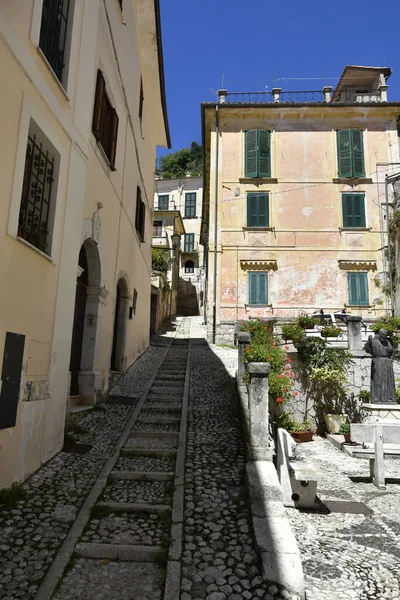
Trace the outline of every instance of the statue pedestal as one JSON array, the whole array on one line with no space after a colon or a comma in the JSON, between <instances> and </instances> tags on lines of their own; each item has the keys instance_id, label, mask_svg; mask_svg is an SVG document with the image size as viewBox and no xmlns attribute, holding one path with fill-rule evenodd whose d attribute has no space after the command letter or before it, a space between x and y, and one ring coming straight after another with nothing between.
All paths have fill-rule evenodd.
<instances>
[{"instance_id":1,"label":"statue pedestal","mask_svg":"<svg viewBox=\"0 0 400 600\"><path fill-rule=\"evenodd\" d=\"M390 420L388 421L398 420L400 423L400 404L379 404L365 403L361 405L361 409L365 415L363 418L363 423L374 423L377 419L382 420Z\"/></svg>"}]
</instances>

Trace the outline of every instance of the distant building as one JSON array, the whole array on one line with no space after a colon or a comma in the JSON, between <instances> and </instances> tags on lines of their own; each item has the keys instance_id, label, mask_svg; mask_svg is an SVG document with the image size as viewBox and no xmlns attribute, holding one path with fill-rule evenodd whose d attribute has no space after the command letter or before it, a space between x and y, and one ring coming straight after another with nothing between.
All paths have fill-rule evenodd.
<instances>
[{"instance_id":1,"label":"distant building","mask_svg":"<svg viewBox=\"0 0 400 600\"><path fill-rule=\"evenodd\" d=\"M155 197L154 204L155 208L154 223L161 227L164 221L163 212L167 206L169 210L178 210L182 216L185 232L181 241L178 296L177 301L177 313L181 315L197 315L202 312L204 291L203 248L200 242L201 221L203 193L203 177L188 177L179 179L156 179Z\"/></svg>"},{"instance_id":2,"label":"distant building","mask_svg":"<svg viewBox=\"0 0 400 600\"><path fill-rule=\"evenodd\" d=\"M371 318L390 311L390 300L387 294L388 266L384 248L386 244L385 173L392 173L400 159L396 121L400 113L400 103L387 101L387 81L391 73L389 68L347 66L335 90L329 87L313 92L284 92L280 89L252 94L219 92L221 102L202 104L202 124L205 159L205 182L203 201L202 243L207 244L208 279L207 311L212 337L232 339L233 324L239 319L276 316L282 319L323 309L329 312L339 311L346 307L347 312Z\"/></svg>"},{"instance_id":3,"label":"distant building","mask_svg":"<svg viewBox=\"0 0 400 600\"><path fill-rule=\"evenodd\" d=\"M147 348L149 341L151 270L151 239L156 145L170 146L166 110L158 0L125 2L87 0L83 2L42 0L31 2L16 0L0 4L0 73L4 84L0 98L2 143L0 166L2 189L0 249L0 274L3 283L0 304L0 355L2 363L2 380L0 396L0 488L26 477L62 448L66 408L76 405L92 405L102 398L110 385Z\"/></svg>"}]
</instances>

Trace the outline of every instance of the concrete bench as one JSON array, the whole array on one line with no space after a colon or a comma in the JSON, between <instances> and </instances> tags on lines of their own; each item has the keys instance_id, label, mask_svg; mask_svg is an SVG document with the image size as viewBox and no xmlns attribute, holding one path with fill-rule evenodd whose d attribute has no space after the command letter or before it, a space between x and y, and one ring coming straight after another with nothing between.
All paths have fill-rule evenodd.
<instances>
[{"instance_id":1,"label":"concrete bench","mask_svg":"<svg viewBox=\"0 0 400 600\"><path fill-rule=\"evenodd\" d=\"M314 467L304 462L294 460L293 450L297 444L285 429L279 428L277 438L277 466L278 474L282 489L283 499L284 505L289 507L312 508L315 504L318 474Z\"/></svg>"},{"instance_id":2,"label":"concrete bench","mask_svg":"<svg viewBox=\"0 0 400 600\"><path fill-rule=\"evenodd\" d=\"M351 424L351 440L362 445L363 447L352 450L352 457L369 459L370 471L373 484L381 489L385 489L384 459L389 457L396 458L400 458L400 421L376 421L376 423L360 424Z\"/></svg>"}]
</instances>

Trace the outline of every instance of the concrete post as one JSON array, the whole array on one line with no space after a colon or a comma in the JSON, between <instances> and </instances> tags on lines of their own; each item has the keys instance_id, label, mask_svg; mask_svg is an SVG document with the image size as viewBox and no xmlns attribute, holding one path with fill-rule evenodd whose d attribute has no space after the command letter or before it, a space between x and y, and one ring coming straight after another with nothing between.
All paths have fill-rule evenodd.
<instances>
[{"instance_id":1,"label":"concrete post","mask_svg":"<svg viewBox=\"0 0 400 600\"><path fill-rule=\"evenodd\" d=\"M331 101L331 94L333 90L333 87L331 86L324 86L322 91L324 94L324 100L327 104L328 103Z\"/></svg>"},{"instance_id":2,"label":"concrete post","mask_svg":"<svg viewBox=\"0 0 400 600\"><path fill-rule=\"evenodd\" d=\"M218 94L220 103L225 103L226 97L228 93L229 92L225 89L220 89L219 91L218 89Z\"/></svg>"},{"instance_id":3,"label":"concrete post","mask_svg":"<svg viewBox=\"0 0 400 600\"><path fill-rule=\"evenodd\" d=\"M275 102L279 102L280 98L281 90L282 92L281 88L273 88L272 91L273 97L273 101Z\"/></svg>"},{"instance_id":4,"label":"concrete post","mask_svg":"<svg viewBox=\"0 0 400 600\"><path fill-rule=\"evenodd\" d=\"M387 102L387 92L388 86L386 85L380 85L378 89L380 96L380 101L383 102Z\"/></svg>"},{"instance_id":5,"label":"concrete post","mask_svg":"<svg viewBox=\"0 0 400 600\"><path fill-rule=\"evenodd\" d=\"M359 316L347 316L348 341L348 347L349 351L354 350L361 350L363 346L362 341L362 329L361 322L362 318Z\"/></svg>"},{"instance_id":6,"label":"concrete post","mask_svg":"<svg viewBox=\"0 0 400 600\"><path fill-rule=\"evenodd\" d=\"M251 336L249 332L243 331L239 331L237 335L238 349L238 381L239 385L244 385L243 377L246 371L243 359L244 357L244 350L246 345L250 344L251 340Z\"/></svg>"},{"instance_id":7,"label":"concrete post","mask_svg":"<svg viewBox=\"0 0 400 600\"><path fill-rule=\"evenodd\" d=\"M268 385L268 376L271 368L269 363L253 362L248 364L247 370L250 375L250 383L248 387L249 393L249 432L250 442L248 450L252 460L267 460L272 458L272 451L269 447L268 437L269 435L269 408Z\"/></svg>"}]
</instances>

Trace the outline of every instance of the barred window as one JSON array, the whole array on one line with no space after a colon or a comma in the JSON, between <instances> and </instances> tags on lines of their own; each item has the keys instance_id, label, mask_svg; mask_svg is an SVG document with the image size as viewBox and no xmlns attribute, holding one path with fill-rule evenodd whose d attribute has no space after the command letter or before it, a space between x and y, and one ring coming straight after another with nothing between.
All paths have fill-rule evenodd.
<instances>
[{"instance_id":1,"label":"barred window","mask_svg":"<svg viewBox=\"0 0 400 600\"><path fill-rule=\"evenodd\" d=\"M189 260L185 262L185 273L194 273L194 262L190 260Z\"/></svg>"},{"instance_id":2,"label":"barred window","mask_svg":"<svg viewBox=\"0 0 400 600\"><path fill-rule=\"evenodd\" d=\"M52 219L54 212L54 203L52 197L55 174L56 158L49 141L40 139L36 133L31 130L28 135L22 191L18 227L18 236L31 244L46 254L50 254L51 250Z\"/></svg>"},{"instance_id":3,"label":"barred window","mask_svg":"<svg viewBox=\"0 0 400 600\"><path fill-rule=\"evenodd\" d=\"M163 221L161 220L154 220L153 223L153 237L163 237Z\"/></svg>"},{"instance_id":4,"label":"barred window","mask_svg":"<svg viewBox=\"0 0 400 600\"><path fill-rule=\"evenodd\" d=\"M43 0L43 5L40 34L39 46L45 55L57 77L61 82L64 67L65 67L66 42L67 36L68 20L70 12L70 0Z\"/></svg>"}]
</instances>

